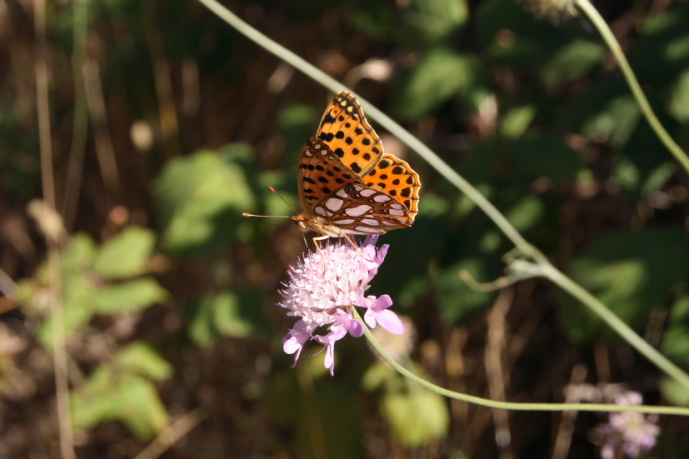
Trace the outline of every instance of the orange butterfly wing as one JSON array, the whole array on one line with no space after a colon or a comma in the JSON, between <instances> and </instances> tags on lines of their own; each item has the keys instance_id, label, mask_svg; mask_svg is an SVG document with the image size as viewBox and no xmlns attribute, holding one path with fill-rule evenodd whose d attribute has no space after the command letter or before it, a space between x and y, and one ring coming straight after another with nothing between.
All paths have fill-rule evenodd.
<instances>
[{"instance_id":1,"label":"orange butterfly wing","mask_svg":"<svg viewBox=\"0 0 689 459\"><path fill-rule=\"evenodd\" d=\"M384 154L383 147L379 137L367 121L361 107L356 99L347 92L341 92L335 96L327 108L320 122L316 137L326 143L345 165L362 177L371 170Z\"/></svg>"}]
</instances>

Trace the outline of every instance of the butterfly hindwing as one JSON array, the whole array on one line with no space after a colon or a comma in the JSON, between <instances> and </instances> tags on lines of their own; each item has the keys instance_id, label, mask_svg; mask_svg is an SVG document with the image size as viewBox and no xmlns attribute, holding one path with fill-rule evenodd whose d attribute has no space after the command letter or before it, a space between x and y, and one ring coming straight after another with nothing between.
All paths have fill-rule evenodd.
<instances>
[{"instance_id":1,"label":"butterfly hindwing","mask_svg":"<svg viewBox=\"0 0 689 459\"><path fill-rule=\"evenodd\" d=\"M418 211L418 207L420 182L418 174L410 167L408 163L392 155L386 154L381 159L369 172L363 179L366 186L383 191L404 205L408 210L410 222L413 222Z\"/></svg>"},{"instance_id":2,"label":"butterfly hindwing","mask_svg":"<svg viewBox=\"0 0 689 459\"><path fill-rule=\"evenodd\" d=\"M357 100L350 93L342 92L335 96L322 117L316 137L325 142L344 164L360 176L364 175L371 170L384 154L383 147L379 137L367 121Z\"/></svg>"},{"instance_id":3,"label":"butterfly hindwing","mask_svg":"<svg viewBox=\"0 0 689 459\"><path fill-rule=\"evenodd\" d=\"M338 227L350 234L381 234L392 229L407 227L411 225L407 208L386 193L366 186L360 183L345 185L324 197L313 207L314 215L323 219L330 224Z\"/></svg>"}]
</instances>

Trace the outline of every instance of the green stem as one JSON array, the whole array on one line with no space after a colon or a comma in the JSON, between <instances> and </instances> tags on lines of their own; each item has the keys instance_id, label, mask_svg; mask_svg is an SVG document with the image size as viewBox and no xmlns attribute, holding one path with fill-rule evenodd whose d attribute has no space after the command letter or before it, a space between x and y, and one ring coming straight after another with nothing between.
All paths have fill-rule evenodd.
<instances>
[{"instance_id":1,"label":"green stem","mask_svg":"<svg viewBox=\"0 0 689 459\"><path fill-rule=\"evenodd\" d=\"M464 401L487 407L510 410L531 411L578 411L601 412L619 412L624 411L689 416L689 408L661 406L597 404L557 403L520 403L496 401L452 391L443 388L421 378L399 364L383 349L367 326L364 324L364 334L370 343L388 364L404 376L428 389L446 397ZM356 308L351 308L356 319L364 323Z\"/></svg>"},{"instance_id":2,"label":"green stem","mask_svg":"<svg viewBox=\"0 0 689 459\"><path fill-rule=\"evenodd\" d=\"M625 56L617 40L608 25L595 8L588 0L575 0L576 3L589 18L598 30L607 45L618 62L621 70L642 112L653 129L661 141L676 159L681 163L685 170L689 173L689 158L679 145L675 142L662 125L652 109L640 86L638 81Z\"/></svg>"}]
</instances>

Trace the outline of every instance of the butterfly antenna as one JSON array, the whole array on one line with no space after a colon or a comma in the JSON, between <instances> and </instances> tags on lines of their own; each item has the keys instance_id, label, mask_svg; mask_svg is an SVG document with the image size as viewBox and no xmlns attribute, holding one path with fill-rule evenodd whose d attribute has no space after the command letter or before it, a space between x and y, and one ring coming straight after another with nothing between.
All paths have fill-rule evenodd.
<instances>
[{"instance_id":1,"label":"butterfly antenna","mask_svg":"<svg viewBox=\"0 0 689 459\"><path fill-rule=\"evenodd\" d=\"M281 215L283 216L269 215L258 215L245 212L243 214L244 217L249 217L272 218L291 218L291 216L287 216ZM271 186L269 188L271 192L275 193L278 197L290 207L294 212L298 214L299 212L283 197Z\"/></svg>"},{"instance_id":2,"label":"butterfly antenna","mask_svg":"<svg viewBox=\"0 0 689 459\"><path fill-rule=\"evenodd\" d=\"M251 217L270 218L291 218L291 216L265 215L260 215L243 212L242 216L247 217Z\"/></svg>"},{"instance_id":3,"label":"butterfly antenna","mask_svg":"<svg viewBox=\"0 0 689 459\"><path fill-rule=\"evenodd\" d=\"M284 202L297 214L299 214L299 212L283 197L276 191L274 187L270 186L269 188L271 192L272 192L278 196Z\"/></svg>"}]
</instances>

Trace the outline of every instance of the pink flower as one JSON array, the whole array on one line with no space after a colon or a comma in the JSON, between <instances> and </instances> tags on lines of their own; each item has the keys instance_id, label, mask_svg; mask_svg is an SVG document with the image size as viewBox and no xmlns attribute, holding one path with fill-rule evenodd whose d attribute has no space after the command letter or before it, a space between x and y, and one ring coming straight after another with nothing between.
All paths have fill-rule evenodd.
<instances>
[{"instance_id":1,"label":"pink flower","mask_svg":"<svg viewBox=\"0 0 689 459\"><path fill-rule=\"evenodd\" d=\"M659 428L656 424L659 416L653 414L646 416L642 413L632 412L616 412L609 415L609 423L596 427L595 436L603 443L600 456L604 459L615 459L621 451L627 457L634 458L638 457L641 451L648 452L654 447L659 433ZM640 393L630 391L621 394L615 398L615 403L619 405L640 405L643 401Z\"/></svg>"},{"instance_id":2,"label":"pink flower","mask_svg":"<svg viewBox=\"0 0 689 459\"><path fill-rule=\"evenodd\" d=\"M378 298L371 296L365 297L364 292L370 282L375 276L387 253L388 245L384 245L379 249L375 247L377 236L371 236L355 248L348 241L328 242L321 247L320 252L310 252L294 266L289 269L289 281L281 292L284 300L277 305L288 309L288 315L301 318L283 339L283 350L288 354L295 354L295 365L306 342L311 339L325 346L326 355L325 366L333 375L334 369L334 347L336 342L348 334L358 338L363 335L363 325L353 317L350 307L357 306L366 308L365 321L372 328L379 324L393 333L400 334L404 332L404 328L398 316L387 309L393 304L388 294ZM327 330L326 334L316 334L316 330Z\"/></svg>"}]
</instances>

